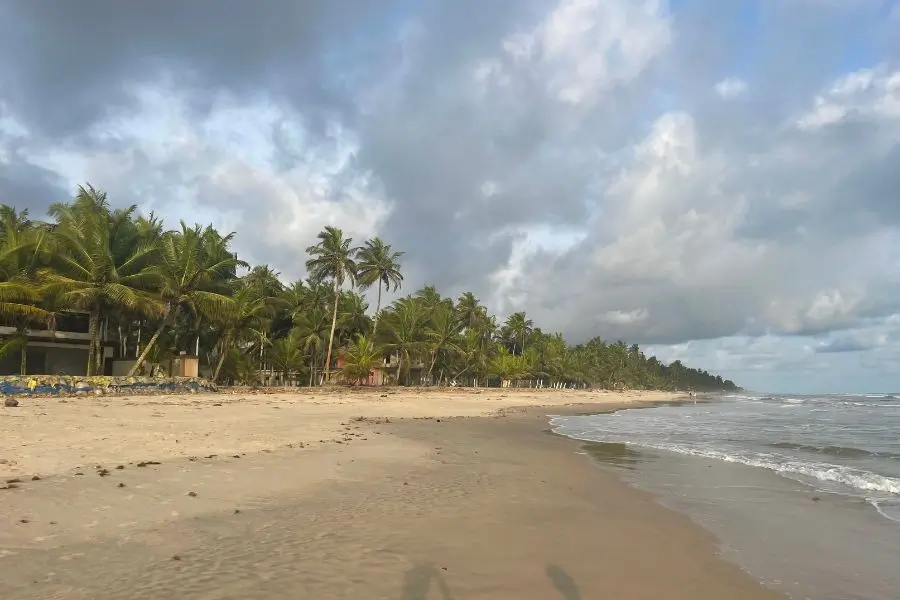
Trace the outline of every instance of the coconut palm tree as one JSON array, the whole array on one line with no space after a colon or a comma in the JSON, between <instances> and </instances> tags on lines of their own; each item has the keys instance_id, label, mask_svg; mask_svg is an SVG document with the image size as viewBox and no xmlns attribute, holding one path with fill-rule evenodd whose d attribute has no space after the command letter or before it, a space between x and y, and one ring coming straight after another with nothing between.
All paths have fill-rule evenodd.
<instances>
[{"instance_id":1,"label":"coconut palm tree","mask_svg":"<svg viewBox=\"0 0 900 600\"><path fill-rule=\"evenodd\" d=\"M344 363L341 370L341 375L346 382L358 384L366 382L381 359L381 352L372 339L362 334L357 334L347 347L341 350L341 356Z\"/></svg>"},{"instance_id":2,"label":"coconut palm tree","mask_svg":"<svg viewBox=\"0 0 900 600\"><path fill-rule=\"evenodd\" d=\"M321 361L323 352L329 333L329 317L327 309L321 306L313 305L307 310L295 316L294 321L295 329L301 349L309 355L310 372L309 385L312 386L317 369L316 364Z\"/></svg>"},{"instance_id":3,"label":"coconut palm tree","mask_svg":"<svg viewBox=\"0 0 900 600\"><path fill-rule=\"evenodd\" d=\"M226 249L231 235L209 242L213 238L198 225L189 228L182 220L181 231L168 232L162 236L154 262L153 268L159 279L156 296L162 305L163 316L156 330L128 374L132 376L138 371L164 329L183 311L214 321L220 319L231 309L232 299L224 293L220 293L222 282L234 273L235 268L244 264ZM221 367L220 359L217 371Z\"/></svg>"},{"instance_id":4,"label":"coconut palm tree","mask_svg":"<svg viewBox=\"0 0 900 600\"><path fill-rule=\"evenodd\" d=\"M527 318L525 312L517 312L510 315L506 321L505 326L512 339L513 345L512 349L514 354L522 355L524 353L526 336L532 331L534 324L532 320Z\"/></svg>"},{"instance_id":5,"label":"coconut palm tree","mask_svg":"<svg viewBox=\"0 0 900 600\"><path fill-rule=\"evenodd\" d=\"M260 291L257 287L246 285L238 285L236 290L232 294L224 311L214 318L223 325L224 334L220 343L220 354L213 376L213 382L217 381L225 358L230 350L232 339L241 339L244 335L253 330L263 331L268 329L268 322L275 312L271 304L271 298L260 295Z\"/></svg>"},{"instance_id":6,"label":"coconut palm tree","mask_svg":"<svg viewBox=\"0 0 900 600\"><path fill-rule=\"evenodd\" d=\"M325 365L326 375L330 372L333 344L342 287L345 282L355 283L357 274L357 267L353 258L354 253L351 248L352 238L345 238L341 229L331 226L326 226L318 235L318 244L308 247L306 251L311 257L306 263L307 269L314 280L319 281L331 280L333 284L334 298L332 320Z\"/></svg>"},{"instance_id":7,"label":"coconut palm tree","mask_svg":"<svg viewBox=\"0 0 900 600\"><path fill-rule=\"evenodd\" d=\"M436 363L441 353L458 354L461 350L457 342L459 327L453 307L442 303L437 306L431 313L424 332L425 341L428 351L431 355L431 359L427 374L430 381Z\"/></svg>"},{"instance_id":8,"label":"coconut palm tree","mask_svg":"<svg viewBox=\"0 0 900 600\"><path fill-rule=\"evenodd\" d=\"M378 287L377 300L373 326L373 336L377 333L378 320L380 312L382 288L388 292L391 288L395 291L401 287L403 279L401 271L400 259L405 253L393 250L390 244L386 244L378 237L366 241L364 245L356 249L355 253L358 271L358 281L361 288L366 289L377 283Z\"/></svg>"},{"instance_id":9,"label":"coconut palm tree","mask_svg":"<svg viewBox=\"0 0 900 600\"><path fill-rule=\"evenodd\" d=\"M397 352L399 361L398 368L398 384L404 371L406 375L406 382L408 386L413 357L418 356L422 348L424 340L423 326L427 317L422 304L418 299L408 297L396 300L390 310L385 313L383 320L384 325L382 336L386 342L385 347Z\"/></svg>"},{"instance_id":10,"label":"coconut palm tree","mask_svg":"<svg viewBox=\"0 0 900 600\"><path fill-rule=\"evenodd\" d=\"M29 327L39 322L50 323L53 314L40 305L42 298L41 290L34 278L38 257L43 248L47 232L33 226L28 217L27 208L20 212L3 204L0 208L0 317L17 329L15 335L0 344L0 357L16 350L20 351L20 374L25 375Z\"/></svg>"},{"instance_id":11,"label":"coconut palm tree","mask_svg":"<svg viewBox=\"0 0 900 600\"><path fill-rule=\"evenodd\" d=\"M111 212L106 194L88 185L80 187L73 203L53 205L50 213L58 219L52 234L53 249L48 266L39 270L38 276L49 293L57 294L66 307L88 310L90 342L86 375L92 375L99 366L101 357L99 336L101 319L109 308L118 308L148 315L157 315L163 311L163 306L149 293L159 285L160 277L155 265L158 254L158 247L140 240L132 219L136 206Z\"/></svg>"}]
</instances>

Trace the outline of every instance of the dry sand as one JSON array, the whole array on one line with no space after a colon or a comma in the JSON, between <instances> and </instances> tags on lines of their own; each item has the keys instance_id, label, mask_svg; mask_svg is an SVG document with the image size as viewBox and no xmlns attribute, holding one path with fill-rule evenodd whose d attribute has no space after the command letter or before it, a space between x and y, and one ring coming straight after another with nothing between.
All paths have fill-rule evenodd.
<instances>
[{"instance_id":1,"label":"dry sand","mask_svg":"<svg viewBox=\"0 0 900 600\"><path fill-rule=\"evenodd\" d=\"M629 487L579 454L579 444L547 433L546 413L585 409L561 405L590 402L598 409L638 401L668 399L660 394L622 396L592 392L485 390L480 393L452 391L294 395L154 397L126 399L26 400L18 408L1 411L0 457L22 482L0 492L0 599L316 599L469 600L491 599L630 600L758 600L778 598L732 566L715 558L715 540L686 519L659 506L652 497ZM518 410L512 406L554 406Z\"/></svg>"}]
</instances>

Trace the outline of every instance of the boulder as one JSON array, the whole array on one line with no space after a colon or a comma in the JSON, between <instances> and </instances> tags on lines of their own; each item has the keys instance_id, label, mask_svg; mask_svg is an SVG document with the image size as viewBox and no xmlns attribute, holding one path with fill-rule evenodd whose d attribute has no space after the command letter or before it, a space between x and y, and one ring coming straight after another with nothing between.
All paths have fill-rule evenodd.
<instances>
[{"instance_id":1,"label":"boulder","mask_svg":"<svg viewBox=\"0 0 900 600\"><path fill-rule=\"evenodd\" d=\"M7 407L17 407L19 404L18 400L14 398L9 397L5 397L7 398L4 398L4 406Z\"/></svg>"}]
</instances>

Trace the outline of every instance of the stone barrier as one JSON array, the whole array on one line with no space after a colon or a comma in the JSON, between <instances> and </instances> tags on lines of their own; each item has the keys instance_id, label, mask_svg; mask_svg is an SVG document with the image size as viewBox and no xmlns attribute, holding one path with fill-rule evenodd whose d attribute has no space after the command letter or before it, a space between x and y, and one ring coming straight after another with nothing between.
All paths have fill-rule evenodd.
<instances>
[{"instance_id":1,"label":"stone barrier","mask_svg":"<svg viewBox=\"0 0 900 600\"><path fill-rule=\"evenodd\" d=\"M70 376L30 375L28 376L0 376L0 396L33 396L70 395L79 396L94 395L98 396L111 395L146 395L213 392L217 391L216 385L203 378L159 377L93 376Z\"/></svg>"}]
</instances>

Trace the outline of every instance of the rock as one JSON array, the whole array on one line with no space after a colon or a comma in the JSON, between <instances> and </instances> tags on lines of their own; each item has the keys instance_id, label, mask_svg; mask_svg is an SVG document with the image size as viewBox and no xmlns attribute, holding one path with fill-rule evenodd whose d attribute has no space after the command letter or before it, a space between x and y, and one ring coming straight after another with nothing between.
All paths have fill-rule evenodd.
<instances>
[{"instance_id":1,"label":"rock","mask_svg":"<svg viewBox=\"0 0 900 600\"><path fill-rule=\"evenodd\" d=\"M41 479L38 475L34 475L31 479L33 480L31 481L39 481Z\"/></svg>"},{"instance_id":2,"label":"rock","mask_svg":"<svg viewBox=\"0 0 900 600\"><path fill-rule=\"evenodd\" d=\"M104 390L101 388L97 388L93 390L94 395L97 396L102 396L105 394L105 390Z\"/></svg>"},{"instance_id":3,"label":"rock","mask_svg":"<svg viewBox=\"0 0 900 600\"><path fill-rule=\"evenodd\" d=\"M127 486L123 483L121 482L117 484L118 489L119 488L123 488Z\"/></svg>"},{"instance_id":4,"label":"rock","mask_svg":"<svg viewBox=\"0 0 900 600\"><path fill-rule=\"evenodd\" d=\"M78 390L82 390L86 391L90 389L91 385L83 381L79 381L73 386L76 391Z\"/></svg>"},{"instance_id":5,"label":"rock","mask_svg":"<svg viewBox=\"0 0 900 600\"><path fill-rule=\"evenodd\" d=\"M8 397L4 399L4 406L8 408L15 407L19 406L19 401L14 398L10 398Z\"/></svg>"},{"instance_id":6,"label":"rock","mask_svg":"<svg viewBox=\"0 0 900 600\"><path fill-rule=\"evenodd\" d=\"M197 497L197 493L193 491L191 491L186 494L190 497Z\"/></svg>"}]
</instances>

